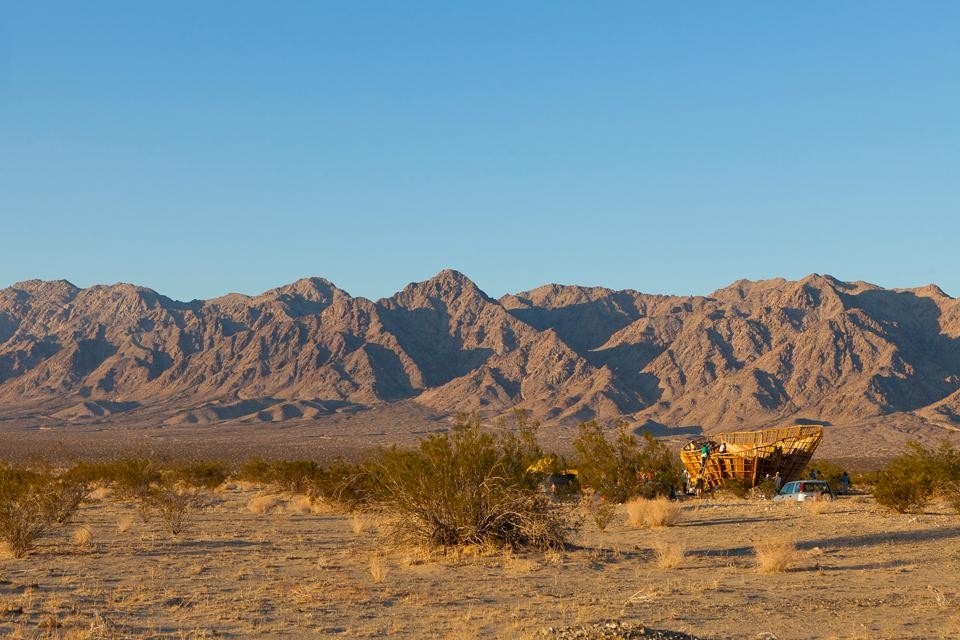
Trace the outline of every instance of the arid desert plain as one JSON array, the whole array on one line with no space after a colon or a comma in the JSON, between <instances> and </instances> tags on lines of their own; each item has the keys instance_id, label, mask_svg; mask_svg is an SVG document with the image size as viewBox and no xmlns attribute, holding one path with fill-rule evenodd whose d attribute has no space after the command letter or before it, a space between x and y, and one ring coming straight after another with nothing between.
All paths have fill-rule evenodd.
<instances>
[{"instance_id":1,"label":"arid desert plain","mask_svg":"<svg viewBox=\"0 0 960 640\"><path fill-rule=\"evenodd\" d=\"M960 519L942 504L910 516L883 512L868 495L843 496L832 502L787 503L731 498L685 499L678 523L668 527L630 527L622 505L603 533L589 517L566 551L514 553L471 548L445 553L397 547L385 539L382 513L336 513L302 496L277 493L264 486L229 481L207 496L208 507L198 512L179 536L173 537L154 519L145 521L136 508L100 490L80 508L73 523L56 530L22 560L4 556L0 565L0 636L12 639L199 638L510 638L575 637L566 628L614 620L642 628L684 632L699 638L951 638L960 636ZM783 567L764 570L759 565L778 543L793 543L793 551L780 551Z\"/></svg>"}]
</instances>

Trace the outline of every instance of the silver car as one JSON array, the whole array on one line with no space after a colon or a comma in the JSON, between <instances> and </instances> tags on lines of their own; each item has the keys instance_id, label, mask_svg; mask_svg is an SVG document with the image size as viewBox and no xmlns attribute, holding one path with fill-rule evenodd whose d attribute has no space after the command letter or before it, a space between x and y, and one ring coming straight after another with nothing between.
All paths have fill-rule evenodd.
<instances>
[{"instance_id":1,"label":"silver car","mask_svg":"<svg viewBox=\"0 0 960 640\"><path fill-rule=\"evenodd\" d=\"M798 480L789 482L782 487L780 491L773 499L775 501L796 501L819 500L832 500L834 495L830 487L829 483L823 480Z\"/></svg>"}]
</instances>

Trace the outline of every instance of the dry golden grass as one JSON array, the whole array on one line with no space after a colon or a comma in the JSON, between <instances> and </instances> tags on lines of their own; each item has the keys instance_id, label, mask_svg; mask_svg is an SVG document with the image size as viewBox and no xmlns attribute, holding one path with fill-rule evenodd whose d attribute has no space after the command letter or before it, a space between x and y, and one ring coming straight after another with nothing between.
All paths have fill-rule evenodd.
<instances>
[{"instance_id":1,"label":"dry golden grass","mask_svg":"<svg viewBox=\"0 0 960 640\"><path fill-rule=\"evenodd\" d=\"M664 527L676 525L682 518L683 512L680 503L661 497L653 499L647 499L638 497L628 501L624 504L627 514L627 525L635 527Z\"/></svg>"},{"instance_id":2,"label":"dry golden grass","mask_svg":"<svg viewBox=\"0 0 960 640\"><path fill-rule=\"evenodd\" d=\"M354 512L351 517L350 523L352 532L357 535L361 535L365 532L372 531L375 527L375 520L370 515L360 512Z\"/></svg>"},{"instance_id":3,"label":"dry golden grass","mask_svg":"<svg viewBox=\"0 0 960 640\"><path fill-rule=\"evenodd\" d=\"M795 541L789 538L780 538L754 544L757 570L762 573L776 573L788 571L796 563L797 549Z\"/></svg>"},{"instance_id":4,"label":"dry golden grass","mask_svg":"<svg viewBox=\"0 0 960 640\"><path fill-rule=\"evenodd\" d=\"M109 487L99 487L91 491L87 496L87 501L101 501L111 497L115 491Z\"/></svg>"},{"instance_id":5,"label":"dry golden grass","mask_svg":"<svg viewBox=\"0 0 960 640\"><path fill-rule=\"evenodd\" d=\"M369 572L372 579L375 583L379 584L384 582L389 572L389 570L382 558L379 554L374 554L370 556L369 565Z\"/></svg>"},{"instance_id":6,"label":"dry golden grass","mask_svg":"<svg viewBox=\"0 0 960 640\"><path fill-rule=\"evenodd\" d=\"M307 495L296 495L289 499L285 509L288 513L303 515L313 513L313 502Z\"/></svg>"},{"instance_id":7,"label":"dry golden grass","mask_svg":"<svg viewBox=\"0 0 960 640\"><path fill-rule=\"evenodd\" d=\"M807 500L803 502L804 509L809 513L817 515L831 512L833 509L833 502L830 500L825 500L815 499L813 500Z\"/></svg>"},{"instance_id":8,"label":"dry golden grass","mask_svg":"<svg viewBox=\"0 0 960 640\"><path fill-rule=\"evenodd\" d=\"M73 541L76 546L83 547L89 546L92 542L92 532L88 527L80 526L74 530L73 537Z\"/></svg>"},{"instance_id":9,"label":"dry golden grass","mask_svg":"<svg viewBox=\"0 0 960 640\"><path fill-rule=\"evenodd\" d=\"M686 550L684 546L681 542L662 539L655 542L653 547L658 567L662 569L673 569L679 567L686 555Z\"/></svg>"},{"instance_id":10,"label":"dry golden grass","mask_svg":"<svg viewBox=\"0 0 960 640\"><path fill-rule=\"evenodd\" d=\"M125 533L130 530L134 520L131 516L126 514L118 517L117 522L117 533Z\"/></svg>"},{"instance_id":11,"label":"dry golden grass","mask_svg":"<svg viewBox=\"0 0 960 640\"><path fill-rule=\"evenodd\" d=\"M682 528L645 530L611 525L603 534L590 525L568 547L544 552L512 551L483 543L455 549L392 545L389 539L352 533L352 514L289 516L284 504L275 517L252 514L247 505L259 492L223 491L223 503L206 511L180 544L172 544L155 523L145 527L134 520L130 534L118 534L117 519L138 517L128 502L84 503L74 525L58 529L27 558L0 561L0 638L15 640L187 639L222 637L328 637L334 627L342 637L441 638L533 638L545 627L618 619L643 620L658 628L695 631L704 637L741 637L744 627L787 637L956 637L960 590L950 578L960 569L960 541L953 512L929 513L915 520L872 513L871 507L840 498L828 516L812 516L798 503L685 501ZM764 549L744 554L744 547L765 540L798 540L797 549L786 548L787 561L760 568L773 556ZM81 525L93 531L93 547L85 550L73 545L74 531ZM797 594L789 608L757 606L758 602L777 602L785 592ZM835 615L817 616L826 600L836 605ZM389 514L367 510L364 515L386 523ZM601 547L603 562L596 562L595 548ZM270 491L285 503L293 497Z\"/></svg>"},{"instance_id":12,"label":"dry golden grass","mask_svg":"<svg viewBox=\"0 0 960 640\"><path fill-rule=\"evenodd\" d=\"M280 495L270 494L258 495L254 497L248 502L247 507L250 512L260 515L265 514L271 511L276 510L282 506L283 500Z\"/></svg>"}]
</instances>

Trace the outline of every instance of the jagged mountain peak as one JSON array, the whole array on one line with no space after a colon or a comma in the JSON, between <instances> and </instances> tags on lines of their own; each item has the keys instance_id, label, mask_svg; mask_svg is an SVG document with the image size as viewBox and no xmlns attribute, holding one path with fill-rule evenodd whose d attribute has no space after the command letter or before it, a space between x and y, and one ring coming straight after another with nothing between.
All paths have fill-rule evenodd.
<instances>
[{"instance_id":1,"label":"jagged mountain peak","mask_svg":"<svg viewBox=\"0 0 960 640\"><path fill-rule=\"evenodd\" d=\"M70 299L76 295L81 289L66 279L50 280L31 279L13 284L9 289L15 291L19 291L27 293L34 296L64 299Z\"/></svg>"},{"instance_id":2,"label":"jagged mountain peak","mask_svg":"<svg viewBox=\"0 0 960 640\"><path fill-rule=\"evenodd\" d=\"M482 291L473 281L461 272L451 269L444 269L428 280L410 283L400 292L385 300L405 306L422 306L430 301L441 301L448 305L458 301L462 302L466 299L496 304L495 300Z\"/></svg>"},{"instance_id":3,"label":"jagged mountain peak","mask_svg":"<svg viewBox=\"0 0 960 640\"><path fill-rule=\"evenodd\" d=\"M268 291L257 297L266 298L288 296L311 302L329 302L338 297L351 297L348 293L339 288L333 282L321 277L300 278L289 284Z\"/></svg>"},{"instance_id":4,"label":"jagged mountain peak","mask_svg":"<svg viewBox=\"0 0 960 640\"><path fill-rule=\"evenodd\" d=\"M919 287L910 289L906 289L903 291L911 292L919 296L932 298L936 298L948 300L954 300L954 298L941 289L938 285L932 283Z\"/></svg>"}]
</instances>

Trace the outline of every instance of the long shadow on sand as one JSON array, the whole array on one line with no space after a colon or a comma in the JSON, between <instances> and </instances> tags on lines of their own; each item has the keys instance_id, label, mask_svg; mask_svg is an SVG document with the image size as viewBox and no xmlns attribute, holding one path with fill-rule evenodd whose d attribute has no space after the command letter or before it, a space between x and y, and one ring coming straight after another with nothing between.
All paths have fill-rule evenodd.
<instances>
[{"instance_id":1,"label":"long shadow on sand","mask_svg":"<svg viewBox=\"0 0 960 640\"><path fill-rule=\"evenodd\" d=\"M889 543L918 543L945 540L960 539L960 526L931 530L927 529L859 535L842 536L797 542L797 548L801 550L808 550L820 547L861 547ZM689 551L687 555L706 558L715 557L741 557L754 555L755 551L752 546L737 547L721 549L697 549ZM885 568L887 563L872 563L858 568ZM894 562L891 566L901 566L901 562ZM847 570L857 567L843 567Z\"/></svg>"},{"instance_id":2,"label":"long shadow on sand","mask_svg":"<svg viewBox=\"0 0 960 640\"><path fill-rule=\"evenodd\" d=\"M799 542L797 546L801 549L811 549L815 547L831 546L840 547L853 547L870 546L885 543L924 542L954 539L960 539L960 527L951 527L947 528L889 532L859 535L842 536Z\"/></svg>"}]
</instances>

